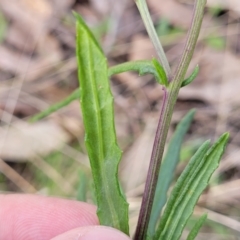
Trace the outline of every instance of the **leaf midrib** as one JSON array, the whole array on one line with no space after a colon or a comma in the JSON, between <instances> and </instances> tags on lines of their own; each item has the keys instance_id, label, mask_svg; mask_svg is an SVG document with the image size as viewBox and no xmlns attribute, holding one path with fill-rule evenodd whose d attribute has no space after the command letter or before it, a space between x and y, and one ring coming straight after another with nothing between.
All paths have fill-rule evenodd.
<instances>
[{"instance_id":1,"label":"leaf midrib","mask_svg":"<svg viewBox=\"0 0 240 240\"><path fill-rule=\"evenodd\" d=\"M103 137L102 120L100 107L99 102L99 100L97 96L97 88L95 80L94 82L95 76L94 66L90 72L91 72L90 78L91 86L94 98L94 107L96 114L97 118L98 130L98 141L100 144L100 152L101 160L99 161L103 160L104 162L104 152L103 141ZM118 225L120 229L120 224L118 220L118 218L112 218L117 214L113 204L112 201L109 201L112 197L105 184L104 185L106 195L107 193L106 200L107 202L109 207L113 213L114 214L109 217L111 217L113 222L115 222L114 226ZM91 38L86 38L87 44L89 49L88 53L90 61L90 66L94 65L94 59L92 58L93 54L92 53L91 44L89 40L87 40ZM102 178L104 179L104 183L108 183L106 174L104 170L101 166L101 164L99 165ZM98 47L96 46L98 51L99 51Z\"/></svg>"}]
</instances>

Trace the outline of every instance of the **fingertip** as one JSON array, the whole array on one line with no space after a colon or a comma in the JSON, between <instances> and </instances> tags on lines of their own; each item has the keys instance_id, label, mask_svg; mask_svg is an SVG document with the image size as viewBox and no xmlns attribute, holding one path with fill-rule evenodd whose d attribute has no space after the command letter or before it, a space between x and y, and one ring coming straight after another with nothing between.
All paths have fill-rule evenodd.
<instances>
[{"instance_id":1,"label":"fingertip","mask_svg":"<svg viewBox=\"0 0 240 240\"><path fill-rule=\"evenodd\" d=\"M53 240L68 240L72 239L81 240L125 240L130 240L129 236L128 236L116 229L110 227L102 226L89 226L87 227L83 227L71 230L52 239Z\"/></svg>"},{"instance_id":2,"label":"fingertip","mask_svg":"<svg viewBox=\"0 0 240 240\"><path fill-rule=\"evenodd\" d=\"M75 228L80 227L99 224L96 214L96 207L89 204L70 200L47 197L31 195L17 195L0 195L0 219L5 219L0 225L0 239L10 239L9 236L13 236L11 239L27 240L32 239L48 239Z\"/></svg>"}]
</instances>

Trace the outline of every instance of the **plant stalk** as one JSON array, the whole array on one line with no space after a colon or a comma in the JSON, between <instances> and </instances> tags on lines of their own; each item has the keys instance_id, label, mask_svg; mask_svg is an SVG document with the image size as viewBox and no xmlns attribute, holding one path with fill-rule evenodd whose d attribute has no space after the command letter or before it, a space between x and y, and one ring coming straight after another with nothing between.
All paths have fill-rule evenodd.
<instances>
[{"instance_id":1,"label":"plant stalk","mask_svg":"<svg viewBox=\"0 0 240 240\"><path fill-rule=\"evenodd\" d=\"M206 0L196 0L195 3L193 17L183 53L178 67L176 72L170 85L168 89L164 89L164 97L160 116L153 147L149 168L144 192L137 226L135 235L133 240L145 240L147 237L147 229L150 217L154 197L162 159L167 136L174 108L181 85L184 78L192 57L196 44L199 34L202 22Z\"/></svg>"},{"instance_id":2,"label":"plant stalk","mask_svg":"<svg viewBox=\"0 0 240 240\"><path fill-rule=\"evenodd\" d=\"M150 15L147 4L146 5L146 0L136 0L136 4L138 8L149 36L153 44L159 59L161 64L162 65L167 76L170 77L171 73L171 69L170 68L169 63L166 56L158 36L156 32Z\"/></svg>"}]
</instances>

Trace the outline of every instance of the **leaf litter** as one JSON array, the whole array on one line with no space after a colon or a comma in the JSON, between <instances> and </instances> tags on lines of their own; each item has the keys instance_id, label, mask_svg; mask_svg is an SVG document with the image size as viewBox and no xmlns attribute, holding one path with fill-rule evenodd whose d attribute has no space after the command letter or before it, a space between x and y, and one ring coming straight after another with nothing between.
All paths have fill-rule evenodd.
<instances>
[{"instance_id":1,"label":"leaf litter","mask_svg":"<svg viewBox=\"0 0 240 240\"><path fill-rule=\"evenodd\" d=\"M69 167L76 166L87 168L86 159L86 152L83 142L82 118L79 112L79 105L77 101L38 123L28 125L27 120L29 116L64 98L77 88L77 81L75 55L75 32L72 10L80 12L98 36L102 45L107 52L110 65L132 60L150 59L156 57L133 1L124 1L123 12L111 7L112 1L80 1L71 0L57 1L1 0L0 9L7 23L0 47L0 85L1 141L0 158L6 162L12 161L19 165L30 162L39 155L44 157L53 152L58 151L75 159ZM240 126L239 122L240 102L239 91L240 61L239 26L240 4L239 0L231 1L209 0L206 10L206 14L199 42L189 72L199 63L200 72L195 82L181 90L175 111L169 137L184 114L191 108L197 108L197 113L187 138L188 143L209 138L214 139L223 131L229 131L232 137L225 157L215 178L223 180L210 187L200 199L200 203L214 211L231 216L230 203L234 207L238 207L240 202L239 185L239 166ZM143 190L144 176L151 151L149 145L152 140L161 102L162 92L151 77L147 75L141 78L136 73L125 73L111 77L112 90L115 97L115 107L117 132L124 154L124 159L120 173L123 177L123 183L131 195L130 206L132 219L136 216L139 197ZM150 11L160 35L172 66L176 66L183 47L184 35L191 21L192 1L179 1L149 0ZM58 169L60 175L76 184L77 176L65 175L63 169ZM46 142L46 137L50 143L37 148L30 148L33 142ZM21 176L34 185L28 177L34 173L29 169ZM7 184L6 190L20 192L20 188ZM81 146L76 149L71 143L76 142ZM75 196L73 191L67 191L68 196ZM226 239L233 239L230 233ZM159 25L164 20L165 26ZM27 188L22 188L28 193ZM12 170L18 172L18 168Z\"/></svg>"}]
</instances>

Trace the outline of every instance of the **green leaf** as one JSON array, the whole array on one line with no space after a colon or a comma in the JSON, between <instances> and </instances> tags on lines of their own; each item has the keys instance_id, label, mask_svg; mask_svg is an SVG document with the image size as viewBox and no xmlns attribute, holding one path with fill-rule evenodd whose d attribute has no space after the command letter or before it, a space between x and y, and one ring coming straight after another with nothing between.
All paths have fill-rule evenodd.
<instances>
[{"instance_id":1,"label":"green leaf","mask_svg":"<svg viewBox=\"0 0 240 240\"><path fill-rule=\"evenodd\" d=\"M6 35L8 24L6 19L2 12L0 12L0 44L4 39L4 38Z\"/></svg>"},{"instance_id":2,"label":"green leaf","mask_svg":"<svg viewBox=\"0 0 240 240\"><path fill-rule=\"evenodd\" d=\"M160 64L158 63L156 59L155 58L156 63L154 65L153 63L154 59L150 61L148 60L143 60L128 62L123 63L109 68L108 71L108 75L109 77L115 74L117 74L128 71L138 71L140 76L147 74L153 74L156 79L160 84L165 85L167 81L165 72L164 71ZM77 89L66 98L59 102L51 106L45 110L35 115L29 119L29 122L35 122L46 117L64 107L71 103L73 101L77 99L79 99L80 95L79 89Z\"/></svg>"},{"instance_id":3,"label":"green leaf","mask_svg":"<svg viewBox=\"0 0 240 240\"><path fill-rule=\"evenodd\" d=\"M80 16L76 15L77 21L76 29L77 33L77 50L78 72L80 87L80 100L85 130L85 142L90 161L96 193L97 202L98 208L97 213L101 224L114 227L128 234L128 205L121 191L118 179L118 166L122 153L116 142L113 108L113 97L110 88L108 77L107 61L101 48Z\"/></svg>"},{"instance_id":4,"label":"green leaf","mask_svg":"<svg viewBox=\"0 0 240 240\"><path fill-rule=\"evenodd\" d=\"M115 74L117 74L129 71L135 71L139 72L139 75L149 74L150 73L154 75L157 74L153 65L151 61L147 60L139 60L137 61L133 61L127 62L110 67L108 73L109 77Z\"/></svg>"},{"instance_id":5,"label":"green leaf","mask_svg":"<svg viewBox=\"0 0 240 240\"><path fill-rule=\"evenodd\" d=\"M182 82L181 87L183 87L191 83L197 76L199 72L199 66L197 65L194 69L191 75L186 79Z\"/></svg>"},{"instance_id":6,"label":"green leaf","mask_svg":"<svg viewBox=\"0 0 240 240\"><path fill-rule=\"evenodd\" d=\"M190 110L186 115L180 122L177 127L175 132L171 139L163 162L161 167L154 199L153 204L152 210L148 227L147 234L151 239L155 233L155 228L163 207L165 205L167 198L167 193L173 178L175 171L175 169L179 161L180 152L183 139L192 121L195 111L196 110Z\"/></svg>"},{"instance_id":7,"label":"green leaf","mask_svg":"<svg viewBox=\"0 0 240 240\"><path fill-rule=\"evenodd\" d=\"M226 41L224 37L216 36L212 35L214 36L211 36L204 41L212 48L216 50L222 50L224 49L226 45Z\"/></svg>"},{"instance_id":8,"label":"green leaf","mask_svg":"<svg viewBox=\"0 0 240 240\"><path fill-rule=\"evenodd\" d=\"M85 172L84 171L80 171L79 174L79 180L77 192L77 197L76 197L78 201L87 202L87 192L88 182L88 178Z\"/></svg>"},{"instance_id":9,"label":"green leaf","mask_svg":"<svg viewBox=\"0 0 240 240\"><path fill-rule=\"evenodd\" d=\"M207 214L205 214L201 216L195 224L191 231L190 231L186 240L194 240L199 232L200 230L207 218Z\"/></svg>"},{"instance_id":10,"label":"green leaf","mask_svg":"<svg viewBox=\"0 0 240 240\"><path fill-rule=\"evenodd\" d=\"M156 80L162 85L167 87L168 85L168 81L167 76L163 68L155 58L151 60L153 61L152 62L157 72L156 76L157 74Z\"/></svg>"},{"instance_id":11,"label":"green leaf","mask_svg":"<svg viewBox=\"0 0 240 240\"><path fill-rule=\"evenodd\" d=\"M128 62L123 63L109 68L109 76L120 73L128 71L138 71L140 76L147 74L153 74L159 84L166 86L168 86L168 82L166 74L163 68L158 61L154 58L151 61L147 60L143 60Z\"/></svg>"},{"instance_id":12,"label":"green leaf","mask_svg":"<svg viewBox=\"0 0 240 240\"><path fill-rule=\"evenodd\" d=\"M209 145L209 141L206 141L199 149L192 158L187 166L179 178L171 194L157 230L156 234L154 239L165 240L178 240L181 236L183 229L192 213L199 197L208 184L211 176L219 164L220 159L223 154L229 137L229 133L224 133L219 139L208 151Z\"/></svg>"},{"instance_id":13,"label":"green leaf","mask_svg":"<svg viewBox=\"0 0 240 240\"><path fill-rule=\"evenodd\" d=\"M68 105L73 101L79 98L80 96L79 89L77 89L73 92L67 97L63 100L51 106L45 110L35 115L29 119L29 122L35 122L46 117L62 108Z\"/></svg>"}]
</instances>

